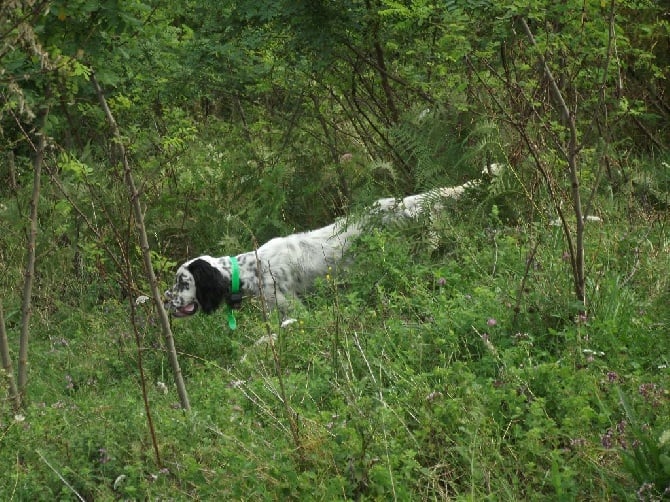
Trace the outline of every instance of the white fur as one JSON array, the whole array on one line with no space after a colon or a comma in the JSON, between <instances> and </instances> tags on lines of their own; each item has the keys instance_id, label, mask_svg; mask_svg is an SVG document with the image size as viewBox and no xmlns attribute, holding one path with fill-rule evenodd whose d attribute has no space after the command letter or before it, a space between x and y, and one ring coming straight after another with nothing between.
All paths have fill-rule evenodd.
<instances>
[{"instance_id":1,"label":"white fur","mask_svg":"<svg viewBox=\"0 0 670 502\"><path fill-rule=\"evenodd\" d=\"M239 264L241 292L244 296L261 296L271 308L278 307L285 313L291 301L306 292L313 284L316 278L324 275L341 260L355 237L359 236L366 223L367 216L356 221L340 219L334 223L319 229L272 239L255 250L235 256ZM166 307L177 317L192 315L200 308L209 314L225 301L235 309L229 298L231 274L231 262L229 257L200 256L184 263L177 271L174 286L166 292ZM457 199L469 188L479 184L478 180L454 187L436 189L427 193L409 196L402 199L386 198L378 200L370 210L370 215L379 214L383 223L405 218L415 218L425 210L432 212L440 209L439 198ZM498 168L494 164L492 172L497 174Z\"/></svg>"}]
</instances>

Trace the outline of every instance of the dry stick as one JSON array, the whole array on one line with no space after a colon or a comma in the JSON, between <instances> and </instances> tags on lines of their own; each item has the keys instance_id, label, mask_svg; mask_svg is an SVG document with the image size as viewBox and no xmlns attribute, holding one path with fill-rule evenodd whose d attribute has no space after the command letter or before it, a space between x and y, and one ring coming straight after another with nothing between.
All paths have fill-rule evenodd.
<instances>
[{"instance_id":1,"label":"dry stick","mask_svg":"<svg viewBox=\"0 0 670 502\"><path fill-rule=\"evenodd\" d=\"M123 164L126 183L130 192L131 203L139 235L140 245L144 261L145 270L151 291L155 306L158 312L163 334L168 350L168 354L182 408L186 410L190 410L190 405L179 364L168 315L164 308L156 277L153 268L147 234L138 191L136 187L118 126L107 103L103 92L93 72L90 78L106 116L112 132L120 150Z\"/></svg>"},{"instance_id":2,"label":"dry stick","mask_svg":"<svg viewBox=\"0 0 670 502\"><path fill-rule=\"evenodd\" d=\"M599 167L589 196L584 206L584 214L588 216L591 212L592 204L594 200L603 175L606 170L609 172L609 157L608 152L609 140L607 132L608 113L608 109L606 101L606 91L609 67L612 60L616 61L617 78L616 91L617 99L622 95L623 85L621 74L621 65L617 55L615 21L615 0L610 0L608 40L604 62L602 66L602 80L600 85L599 100L599 105L604 123L605 131L601 126L600 121L596 114L592 123L590 130L597 128L599 137L603 138L605 143L605 154L602 156L603 162L599 162Z\"/></svg>"},{"instance_id":3,"label":"dry stick","mask_svg":"<svg viewBox=\"0 0 670 502\"><path fill-rule=\"evenodd\" d=\"M516 324L520 310L521 303L522 301L526 283L529 276L532 265L535 261L535 257L541 241L541 238L538 236L536 241L527 257L526 264L524 272L517 294L516 302L514 307L513 324Z\"/></svg>"},{"instance_id":4,"label":"dry stick","mask_svg":"<svg viewBox=\"0 0 670 502\"><path fill-rule=\"evenodd\" d=\"M568 247L570 256L574 256L574 245L567 221L561 203L560 194L554 185L554 181L544 167L537 148L536 144L532 141L523 125L513 119L512 115L500 101L494 92L484 81L474 67L471 61L466 56L466 61L477 77L481 84L487 87L489 94L500 110L504 113L507 120L519 133L528 150L532 157L537 169L545 183L551 200L558 215ZM498 75L494 69L489 66L489 70L511 89L511 84L504 78ZM558 139L555 138L557 146L562 151ZM537 112L534 112L537 118L542 119ZM519 89L520 96L524 95L523 91ZM527 195L533 204L530 194ZM529 98L524 98L529 102Z\"/></svg>"},{"instance_id":5,"label":"dry stick","mask_svg":"<svg viewBox=\"0 0 670 502\"><path fill-rule=\"evenodd\" d=\"M151 439L157 466L161 467L162 463L149 402L143 363L141 338L136 323L136 312L135 305L133 301L132 289L133 281L129 255L119 241L119 248L122 252L127 270L125 276L131 309L131 323L133 327L135 337L138 356L138 363L139 377L145 411L147 418L147 423ZM119 141L118 128L109 110L106 106L106 101L94 75L92 73L91 80L95 87L103 107L109 119L110 117L115 140ZM120 141L119 142L119 147L123 157L126 170L126 180L132 179L124 149ZM128 183L133 200L139 200L135 196L137 193L134 188L134 184ZM129 228L133 217L129 217Z\"/></svg>"},{"instance_id":6,"label":"dry stick","mask_svg":"<svg viewBox=\"0 0 670 502\"><path fill-rule=\"evenodd\" d=\"M498 107L505 115L509 123L519 132L531 155L535 164L543 179L547 188L550 198L558 215L571 258L576 256L575 247L566 217L562 208L560 199L553 181L546 169L544 168L535 144L531 140L523 125L515 121L507 110L500 101L492 90L483 80L470 60L466 56L466 61L477 77L480 82L487 88L490 95ZM522 294L529 271L529 263L527 263L526 269L520 287L515 308L514 320L516 321L517 316ZM488 69L510 88L512 87L507 78L500 76L490 65ZM558 138L554 138L557 147L565 157L565 151L561 146ZM534 256L537 250L537 246L540 243L539 238L536 244L532 251L531 256ZM571 264L573 272L573 279L575 276L575 260L571 259ZM524 91L519 90L522 97ZM537 117L540 118L536 111L534 112Z\"/></svg>"},{"instance_id":7,"label":"dry stick","mask_svg":"<svg viewBox=\"0 0 670 502\"><path fill-rule=\"evenodd\" d=\"M31 201L30 222L27 244L27 259L22 299L22 316L19 347L18 372L18 389L21 399L25 398L27 378L29 331L30 320L32 311L32 289L35 272L36 242L38 226L38 206L40 193L41 173L46 145L46 137L44 133L44 126L48 112L48 108L41 112L38 130L38 142L35 148L35 156L33 160L33 189Z\"/></svg>"},{"instance_id":8,"label":"dry stick","mask_svg":"<svg viewBox=\"0 0 670 502\"><path fill-rule=\"evenodd\" d=\"M255 241L255 253L260 297L264 322L271 349L276 374L279 385L279 396L284 408L300 465L305 467L306 461L304 450L300 436L299 421L299 414L295 412L290 404L284 381L283 370L276 344L273 340L273 335L271 331L266 300L264 293L262 279L262 266L260 258L258 256L258 243ZM277 283L270 270L270 274L273 278L273 283L275 290L275 300L276 294Z\"/></svg>"},{"instance_id":9,"label":"dry stick","mask_svg":"<svg viewBox=\"0 0 670 502\"><path fill-rule=\"evenodd\" d=\"M117 235L117 245L121 253L125 267L123 278L126 282L128 293L131 297L131 321L138 351L138 366L140 374L140 381L145 409L147 414L147 420L157 465L161 468L162 464L148 399L148 394L146 388L146 380L144 376L142 348L141 345L141 339L136 321L136 304L132 301L131 286L133 279L128 250L123 247L121 238ZM86 215L70 196L53 172L49 169L47 163L47 171L53 184L57 187L79 217L81 217L89 229L103 245L103 249L107 254L116 266L119 271L124 270L122 263L119 259L119 254L112 252L109 246L105 245L103 237ZM116 229L112 226L116 234ZM111 224L111 218L109 220Z\"/></svg>"},{"instance_id":10,"label":"dry stick","mask_svg":"<svg viewBox=\"0 0 670 502\"><path fill-rule=\"evenodd\" d=\"M136 304L131 298L130 302L131 310L131 321L137 348L138 365L140 382L145 410L147 418L147 423L149 430L157 466L162 469L163 464L161 458L150 406L149 401L143 362L143 354L142 339L137 324L137 320ZM126 254L126 259L128 278L132 277L132 275L129 257Z\"/></svg>"},{"instance_id":11,"label":"dry stick","mask_svg":"<svg viewBox=\"0 0 670 502\"><path fill-rule=\"evenodd\" d=\"M77 498L80 502L85 502L86 499L82 497L70 483L66 480L62 474L57 471L40 451L36 449L36 452L42 460L57 476L65 485Z\"/></svg>"},{"instance_id":12,"label":"dry stick","mask_svg":"<svg viewBox=\"0 0 670 502\"><path fill-rule=\"evenodd\" d=\"M256 264L256 274L258 285L259 296L264 324L268 339L270 343L276 375L279 383L279 397L282 403L288 421L291 434L296 450L299 462L301 466L306 466L306 461L304 450L300 436L299 421L299 415L293 409L290 404L284 381L281 361L272 332L269 317L270 313L268 307L263 287L263 280L262 263L258 253L258 242L254 234L251 230L244 222L240 220L242 225L250 234L254 244L254 249ZM275 297L276 304L276 294L277 282L273 281ZM281 326L278 332L281 333Z\"/></svg>"},{"instance_id":13,"label":"dry stick","mask_svg":"<svg viewBox=\"0 0 670 502\"><path fill-rule=\"evenodd\" d=\"M152 415L149 401L143 361L143 339L138 328L137 321L137 306L140 302L137 291L133 289L136 284L133 274L131 263L129 248L132 247L129 238L125 239L126 246L124 248L119 242L119 246L125 266L125 277L131 311L130 318L136 344L137 354L137 365L139 373L139 380L147 421L157 466L161 468L163 467ZM132 215L128 215L128 221L127 236L132 235ZM133 298L138 298L134 302Z\"/></svg>"},{"instance_id":14,"label":"dry stick","mask_svg":"<svg viewBox=\"0 0 670 502\"><path fill-rule=\"evenodd\" d=\"M576 254L575 247L566 216L562 208L562 199L563 195L555 185L555 181L544 167L536 144L532 141L523 125L515 122L505 108L500 108L502 106L498 101L494 94L489 91L495 102L497 102L499 107L506 115L508 119L520 134L530 153L536 166L544 181L555 210L558 215L571 259L571 266L573 273L573 279L575 276L575 264L576 262L574 258ZM545 122L542 126L552 138L557 148L566 159L568 157L564 148L563 148L557 135L552 132ZM533 110L533 114L542 122L544 122L542 118L537 111ZM524 95L523 91L518 89L522 97ZM524 98L529 102L529 98Z\"/></svg>"},{"instance_id":15,"label":"dry stick","mask_svg":"<svg viewBox=\"0 0 670 502\"><path fill-rule=\"evenodd\" d=\"M359 100L356 95L356 87L355 83L356 75L352 76L352 89L351 96L346 96L345 99L354 110L355 108L357 117L362 117L359 122L363 128L366 123L388 149L397 162L402 166L404 176L408 178L411 169L400 153L399 153L390 140L387 135L384 134L380 127L376 125L372 119L361 106Z\"/></svg>"},{"instance_id":16,"label":"dry stick","mask_svg":"<svg viewBox=\"0 0 670 502\"><path fill-rule=\"evenodd\" d=\"M317 119L323 131L326 145L330 151L332 159L336 166L336 172L340 190L346 202L351 201L351 194L341 161L339 162L336 143L336 139L331 137L330 131L328 125L324 116L319 109L319 103L317 97L312 93L310 96L314 105L314 108Z\"/></svg>"},{"instance_id":17,"label":"dry stick","mask_svg":"<svg viewBox=\"0 0 670 502\"><path fill-rule=\"evenodd\" d=\"M574 113L571 112L544 57L539 56L545 75L549 82L551 90L564 122L568 126L569 136L567 150L563 152L568 165L571 184L571 191L573 207L576 219L575 236L575 250L570 255L576 296L580 302L585 303L584 238L584 220L579 189L579 181L577 163L577 157L579 149L577 142L577 132ZM536 47L536 41L525 19L521 17L519 20L532 46Z\"/></svg>"},{"instance_id":18,"label":"dry stick","mask_svg":"<svg viewBox=\"0 0 670 502\"><path fill-rule=\"evenodd\" d=\"M94 235L100 243L104 243L105 239L94 223L88 217L67 191L62 183L47 162L45 166L51 182L53 183L73 209L77 216L83 220L87 227ZM103 244L102 247L107 254L108 258L112 261L118 270L123 270L122 263L119 259L118 253L114 253L109 247ZM115 235L118 248L123 249L121 238ZM111 226L111 219L109 219L110 223ZM112 224L112 229L115 230Z\"/></svg>"},{"instance_id":19,"label":"dry stick","mask_svg":"<svg viewBox=\"0 0 670 502\"><path fill-rule=\"evenodd\" d=\"M437 100L432 96L418 87L394 73L385 68L381 68L378 66L376 61L371 58L361 50L357 48L351 43L345 41L344 43L347 48L361 60L378 71L381 75L382 72L388 79L393 81L403 87L408 89L412 92L415 93L425 101L433 105L437 103Z\"/></svg>"},{"instance_id":20,"label":"dry stick","mask_svg":"<svg viewBox=\"0 0 670 502\"><path fill-rule=\"evenodd\" d=\"M16 172L15 161L14 153L10 150L7 155L8 168L9 172L9 188L11 193L15 193L18 188Z\"/></svg>"},{"instance_id":21,"label":"dry stick","mask_svg":"<svg viewBox=\"0 0 670 502\"><path fill-rule=\"evenodd\" d=\"M388 73L385 62L384 53L379 36L379 28L380 22L378 16L372 13L373 11L370 0L366 0L366 9L371 15L366 16L368 19L368 26L371 30L375 55L376 65L378 69L381 82L381 86L386 99L387 105L391 115L392 123L397 125L399 118L399 113L396 106L394 94L389 82Z\"/></svg>"},{"instance_id":22,"label":"dry stick","mask_svg":"<svg viewBox=\"0 0 670 502\"><path fill-rule=\"evenodd\" d=\"M14 411L18 411L20 407L21 401L14 375L12 362L9 350L9 345L5 325L2 301L0 298L0 353L3 368L6 374L6 378L8 382L9 392L9 397L13 404Z\"/></svg>"}]
</instances>

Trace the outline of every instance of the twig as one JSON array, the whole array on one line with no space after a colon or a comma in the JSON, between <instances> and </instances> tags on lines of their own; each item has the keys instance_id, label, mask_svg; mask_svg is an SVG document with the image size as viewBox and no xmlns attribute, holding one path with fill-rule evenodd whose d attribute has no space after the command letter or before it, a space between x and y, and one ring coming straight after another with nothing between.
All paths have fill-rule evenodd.
<instances>
[{"instance_id":1,"label":"twig","mask_svg":"<svg viewBox=\"0 0 670 502\"><path fill-rule=\"evenodd\" d=\"M284 374L281 362L281 358L277 348L277 343L273 341L274 337L272 331L269 319L270 314L264 289L262 263L258 253L259 244L254 234L245 222L241 221L242 225L249 233L253 241L256 264L257 285L264 324L273 358L274 369L279 386L279 390L276 394L282 404L293 442L296 450L298 462L302 466L306 466L306 458L300 435L300 429L299 414L291 407L285 385ZM273 279L275 307L279 311L276 300L277 294L277 283L270 269L270 275ZM284 431L285 427L277 420Z\"/></svg>"},{"instance_id":2,"label":"twig","mask_svg":"<svg viewBox=\"0 0 670 502\"><path fill-rule=\"evenodd\" d=\"M124 176L130 195L130 200L139 236L139 242L143 258L146 276L149 284L156 309L159 315L163 334L168 350L168 357L173 371L174 377L182 408L186 410L190 410L190 404L177 357L175 346L168 315L163 305L152 263L150 249L140 201L140 195L134 181L132 172L122 140L120 131L105 98L103 91L93 71L90 78L110 127L121 154L124 170Z\"/></svg>"},{"instance_id":3,"label":"twig","mask_svg":"<svg viewBox=\"0 0 670 502\"><path fill-rule=\"evenodd\" d=\"M299 418L298 413L294 411L289 401L288 395L285 388L284 373L277 347L277 343L272 341L272 335L269 323L266 316L265 323L268 336L270 340L270 347L273 358L275 372L279 385L279 397L284 409L288 422L300 465L305 467L306 463L305 454L300 435ZM263 293L262 283L259 289L261 294L264 313L265 317L267 314L265 304L266 302ZM277 283L271 270L269 270L271 277L273 277L273 283L275 290L275 304L276 302L276 293ZM261 263L258 257L256 247L256 256L259 275L263 272L260 271Z\"/></svg>"},{"instance_id":4,"label":"twig","mask_svg":"<svg viewBox=\"0 0 670 502\"><path fill-rule=\"evenodd\" d=\"M44 128L48 114L48 107L41 114L38 124L38 141L35 147L35 156L33 162L34 173L33 178L33 193L32 191L29 231L26 246L26 266L24 276L24 281L22 301L22 314L18 363L18 390L22 400L25 399L27 383L28 349L30 330L30 321L32 309L32 290L35 273L36 251L36 246L38 226L38 208L40 196L41 173L44 160L44 154L46 147L46 136Z\"/></svg>"},{"instance_id":5,"label":"twig","mask_svg":"<svg viewBox=\"0 0 670 502\"><path fill-rule=\"evenodd\" d=\"M384 408L388 408L386 401L385 401L381 385L375 377L367 357L361 345L357 331L353 331L353 335L355 344L361 355L368 369L372 381L377 388L379 402L381 403ZM398 500L396 489L396 483L393 475L388 448L388 440L384 415L382 412L381 417L384 436L384 441L388 471L391 482L391 488L393 496L393 500ZM381 365L380 367L380 373L381 371ZM381 374L380 376L380 382L381 380Z\"/></svg>"},{"instance_id":6,"label":"twig","mask_svg":"<svg viewBox=\"0 0 670 502\"><path fill-rule=\"evenodd\" d=\"M531 267L535 260L535 256L537 252L539 245L541 241L540 237L538 237L526 260L526 264L523 277L522 278L517 295L516 303L514 309L513 323L516 324L517 319L520 311L520 307L524 292L527 279L528 279Z\"/></svg>"},{"instance_id":7,"label":"twig","mask_svg":"<svg viewBox=\"0 0 670 502\"><path fill-rule=\"evenodd\" d=\"M13 404L13 407L16 412L20 408L21 402L20 395L14 377L14 373L11 356L9 350L9 344L5 324L2 301L0 298L0 354L2 362L2 366L6 374L9 388L9 397Z\"/></svg>"},{"instance_id":8,"label":"twig","mask_svg":"<svg viewBox=\"0 0 670 502\"><path fill-rule=\"evenodd\" d=\"M82 502L86 502L86 499L80 495L70 483L54 468L40 451L36 449L36 452L44 463L50 468L73 494Z\"/></svg>"},{"instance_id":9,"label":"twig","mask_svg":"<svg viewBox=\"0 0 670 502\"><path fill-rule=\"evenodd\" d=\"M575 249L570 248L570 255L575 289L575 293L579 301L585 304L585 279L584 246L584 220L579 189L579 178L577 164L577 158L580 148L578 144L578 137L575 116L570 110L556 81L544 57L540 55L539 58L548 81L558 109L569 131L568 148L562 151L568 166L568 170L571 183L571 191L573 207L576 219L575 234ZM524 18L518 18L532 46L537 46L534 36ZM564 224L564 232L568 235L568 228Z\"/></svg>"}]
</instances>

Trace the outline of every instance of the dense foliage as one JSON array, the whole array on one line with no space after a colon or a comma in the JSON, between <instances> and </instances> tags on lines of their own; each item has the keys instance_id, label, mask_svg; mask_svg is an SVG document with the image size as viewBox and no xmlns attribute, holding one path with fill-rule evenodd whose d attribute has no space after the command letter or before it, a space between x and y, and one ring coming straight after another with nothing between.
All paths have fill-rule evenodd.
<instances>
[{"instance_id":1,"label":"dense foliage","mask_svg":"<svg viewBox=\"0 0 670 502\"><path fill-rule=\"evenodd\" d=\"M206 2L199 0L13 0L0 3L0 322L14 366L29 365L20 405L12 399L13 369L5 367L0 405L1 500L234 499L662 500L670 497L670 232L667 224L670 201L670 4L666 1L563 2L464 0L377 0ZM264 321L259 303L250 300L238 317L238 331L228 331L224 313L172 323L192 410L180 409L153 303L135 301L149 290L122 160L132 166L149 237L153 267L164 290L178 262L201 253L220 255L244 252L274 236L316 227L360 210L376 198L462 183L493 162L506 166L501 175L446 207L438 219L370 230L356 245L354 265L323 278L287 327L274 317ZM102 87L123 137L114 138L92 82L93 74Z\"/></svg>"}]
</instances>

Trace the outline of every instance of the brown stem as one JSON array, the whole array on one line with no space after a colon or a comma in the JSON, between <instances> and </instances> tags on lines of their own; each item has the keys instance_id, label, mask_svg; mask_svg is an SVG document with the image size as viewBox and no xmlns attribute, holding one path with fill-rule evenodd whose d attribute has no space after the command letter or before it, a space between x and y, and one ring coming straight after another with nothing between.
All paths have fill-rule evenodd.
<instances>
[{"instance_id":1,"label":"brown stem","mask_svg":"<svg viewBox=\"0 0 670 502\"><path fill-rule=\"evenodd\" d=\"M243 223L243 225L249 232L254 243L256 263L256 271L259 287L260 301L266 333L272 353L276 376L279 384L279 397L282 403L293 441L296 451L298 462L303 467L306 463L305 453L300 435L299 416L294 410L290 403L288 395L286 391L283 371L281 361L276 345L279 341L278 338L275 342L275 336L272 332L267 301L264 292L262 273L262 263L258 255L258 243L255 236L251 231L247 225ZM277 282L274 280L273 285L275 289L275 299L277 292ZM279 308L276 313L279 315ZM281 333L281 326L278 332Z\"/></svg>"},{"instance_id":2,"label":"brown stem","mask_svg":"<svg viewBox=\"0 0 670 502\"><path fill-rule=\"evenodd\" d=\"M100 104L104 111L115 140L120 151L124 169L124 177L130 193L130 200L139 236L140 246L142 252L146 274L154 302L159 315L163 333L168 349L168 353L182 407L188 410L190 406L178 361L168 315L163 306L161 295L153 268L146 229L144 222L144 215L141 207L139 193L135 184L133 175L123 143L120 131L108 105L103 92L93 72L90 79L99 98Z\"/></svg>"},{"instance_id":3,"label":"brown stem","mask_svg":"<svg viewBox=\"0 0 670 502\"><path fill-rule=\"evenodd\" d=\"M9 189L12 194L16 194L18 187L16 172L15 159L13 151L9 151L7 155L8 168L9 180Z\"/></svg>"},{"instance_id":4,"label":"brown stem","mask_svg":"<svg viewBox=\"0 0 670 502\"><path fill-rule=\"evenodd\" d=\"M531 267L535 261L535 257L541 241L539 235L530 252L527 256L525 270L518 290L517 295L516 301L514 309L513 324L516 324L520 310L521 304L525 290L527 280L530 274Z\"/></svg>"},{"instance_id":5,"label":"brown stem","mask_svg":"<svg viewBox=\"0 0 670 502\"><path fill-rule=\"evenodd\" d=\"M426 102L432 104L436 104L437 100L432 96L417 86L388 70L386 67L382 68L378 66L378 61L372 59L352 44L345 41L345 45L356 57L381 73L385 74L387 79L402 87L407 89L411 92L415 93Z\"/></svg>"},{"instance_id":6,"label":"brown stem","mask_svg":"<svg viewBox=\"0 0 670 502\"><path fill-rule=\"evenodd\" d=\"M36 245L38 226L38 209L40 194L41 174L46 146L46 137L44 129L49 108L42 110L37 131L38 139L33 160L33 188L30 206L30 220L26 249L26 266L24 274L24 282L22 298L22 316L19 346L18 371L18 391L23 401L25 397L27 384L28 350L30 330L30 322L32 311L32 289L34 281L36 256Z\"/></svg>"},{"instance_id":7,"label":"brown stem","mask_svg":"<svg viewBox=\"0 0 670 502\"><path fill-rule=\"evenodd\" d=\"M571 184L571 193L573 209L576 218L575 235L575 248L570 250L575 293L580 302L585 303L585 276L584 253L584 218L579 187L579 179L577 161L579 150L575 114L571 112L556 81L544 57L539 56L546 77L549 83L551 91L563 121L568 130L569 134L567 149L563 151L568 167L568 173ZM536 41L524 17L519 20L532 46L536 47ZM568 228L564 225L564 231L568 232Z\"/></svg>"},{"instance_id":8,"label":"brown stem","mask_svg":"<svg viewBox=\"0 0 670 502\"><path fill-rule=\"evenodd\" d=\"M323 114L319 108L319 103L320 104L316 95L312 93L311 98L313 102L316 116L318 121L321 126L327 146L330 151L332 159L336 166L336 172L340 190L343 200L339 201L338 207L340 207L351 200L351 195L345 173L339 158L335 139L331 136L329 127Z\"/></svg>"},{"instance_id":9,"label":"brown stem","mask_svg":"<svg viewBox=\"0 0 670 502\"><path fill-rule=\"evenodd\" d=\"M382 89L384 93L393 125L399 122L399 114L395 102L394 94L388 77L389 73L386 68L384 52L379 37L379 18L376 12L373 12L370 0L366 0L366 7L371 20L369 24L372 34L376 65L379 75Z\"/></svg>"},{"instance_id":10,"label":"brown stem","mask_svg":"<svg viewBox=\"0 0 670 502\"><path fill-rule=\"evenodd\" d=\"M4 318L2 301L0 298L0 356L2 361L2 365L5 372L8 383L9 391L9 397L13 405L14 410L17 412L21 405L21 399L14 376L14 372L10 353Z\"/></svg>"}]
</instances>

